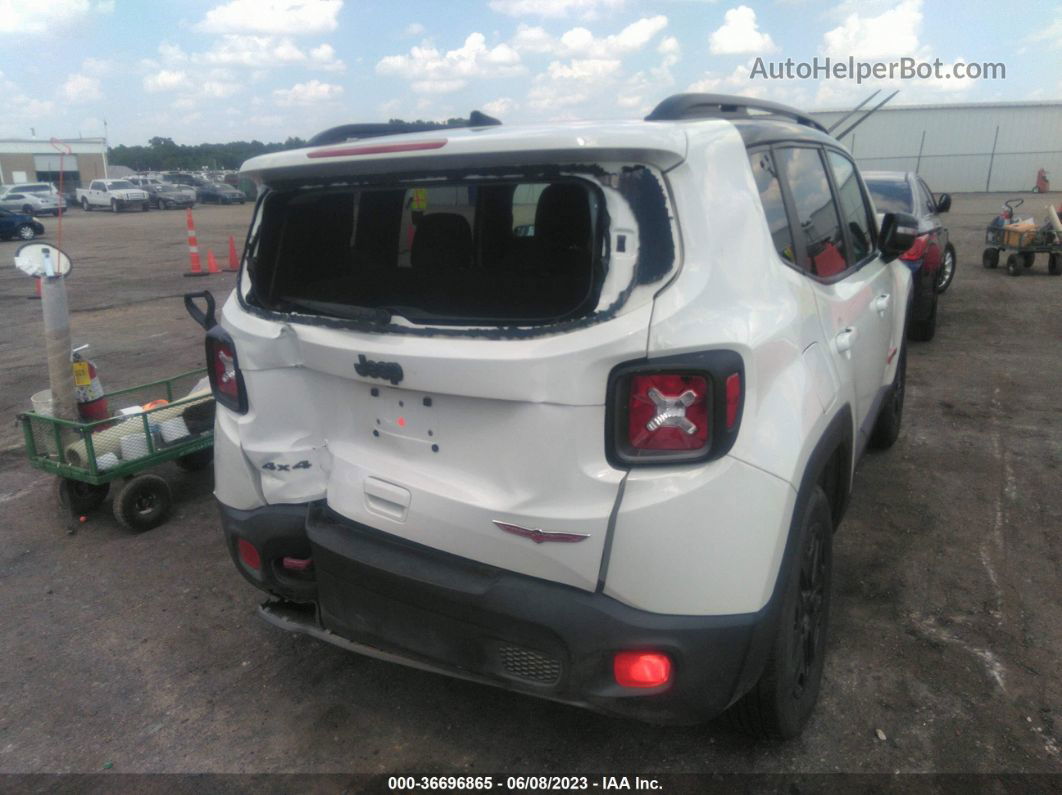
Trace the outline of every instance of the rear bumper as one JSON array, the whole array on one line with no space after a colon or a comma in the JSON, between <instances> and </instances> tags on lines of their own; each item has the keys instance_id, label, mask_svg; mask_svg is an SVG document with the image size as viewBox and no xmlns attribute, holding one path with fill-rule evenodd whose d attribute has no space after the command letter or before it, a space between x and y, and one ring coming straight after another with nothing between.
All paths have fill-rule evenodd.
<instances>
[{"instance_id":1,"label":"rear bumper","mask_svg":"<svg viewBox=\"0 0 1062 795\"><path fill-rule=\"evenodd\" d=\"M222 522L235 564L252 583L289 601L263 605L261 614L272 623L367 655L608 713L659 723L698 723L720 714L755 682L762 669L775 624L769 608L754 614L719 616L664 615L637 610L604 595L506 571L408 542L340 517L319 502L306 506L272 506L244 512L221 505ZM648 691L622 688L613 680L612 659L616 651L641 649L667 652L674 664L670 683ZM276 561L276 556L313 557L313 573L295 586ZM260 551L261 569L255 572L239 559L237 542L242 537Z\"/></svg>"}]
</instances>

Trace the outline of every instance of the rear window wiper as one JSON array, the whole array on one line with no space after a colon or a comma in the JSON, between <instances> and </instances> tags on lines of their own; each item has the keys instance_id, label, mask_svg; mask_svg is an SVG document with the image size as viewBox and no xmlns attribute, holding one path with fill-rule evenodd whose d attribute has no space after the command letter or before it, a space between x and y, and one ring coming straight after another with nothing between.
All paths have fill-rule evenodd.
<instances>
[{"instance_id":1,"label":"rear window wiper","mask_svg":"<svg viewBox=\"0 0 1062 795\"><path fill-rule=\"evenodd\" d=\"M285 304L296 308L308 310L316 314L325 314L345 319L366 321L384 325L389 324L392 318L392 313L387 307L371 307L284 296L280 296L279 300Z\"/></svg>"}]
</instances>

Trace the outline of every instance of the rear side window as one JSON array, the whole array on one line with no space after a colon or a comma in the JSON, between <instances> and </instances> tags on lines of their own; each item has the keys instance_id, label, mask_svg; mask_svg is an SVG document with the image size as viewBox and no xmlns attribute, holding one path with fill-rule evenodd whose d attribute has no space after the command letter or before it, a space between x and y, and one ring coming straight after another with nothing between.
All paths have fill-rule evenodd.
<instances>
[{"instance_id":1,"label":"rear side window","mask_svg":"<svg viewBox=\"0 0 1062 795\"><path fill-rule=\"evenodd\" d=\"M891 212L897 212L912 213L913 209L911 189L906 181L894 180L868 180L867 187L873 198L874 204L877 210L882 213Z\"/></svg>"},{"instance_id":2,"label":"rear side window","mask_svg":"<svg viewBox=\"0 0 1062 795\"><path fill-rule=\"evenodd\" d=\"M778 176L771 153L765 150L750 153L750 164L776 252L785 260L793 265L797 264L793 243Z\"/></svg>"},{"instance_id":3,"label":"rear side window","mask_svg":"<svg viewBox=\"0 0 1062 795\"><path fill-rule=\"evenodd\" d=\"M847 266L844 238L835 204L819 150L805 147L789 147L776 150L787 180L799 225L798 265L819 277L828 278L844 271Z\"/></svg>"},{"instance_id":4,"label":"rear side window","mask_svg":"<svg viewBox=\"0 0 1062 795\"><path fill-rule=\"evenodd\" d=\"M874 235L870 208L865 201L854 164L846 157L834 151L827 151L827 158L832 169L842 221L848 231L852 249L848 254L847 261L849 265L855 265L870 255L874 249Z\"/></svg>"}]
</instances>

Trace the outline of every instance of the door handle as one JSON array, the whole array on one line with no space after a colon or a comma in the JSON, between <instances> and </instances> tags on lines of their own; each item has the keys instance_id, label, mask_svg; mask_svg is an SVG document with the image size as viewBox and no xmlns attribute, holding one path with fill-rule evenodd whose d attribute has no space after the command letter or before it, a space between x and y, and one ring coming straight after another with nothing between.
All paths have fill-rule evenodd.
<instances>
[{"instance_id":1,"label":"door handle","mask_svg":"<svg viewBox=\"0 0 1062 795\"><path fill-rule=\"evenodd\" d=\"M887 311L890 301L891 295L883 293L873 300L873 308L880 313Z\"/></svg>"},{"instance_id":2,"label":"door handle","mask_svg":"<svg viewBox=\"0 0 1062 795\"><path fill-rule=\"evenodd\" d=\"M855 341L858 335L857 329L853 327L847 327L836 335L835 339L838 352L844 353L850 356L850 352Z\"/></svg>"}]
</instances>

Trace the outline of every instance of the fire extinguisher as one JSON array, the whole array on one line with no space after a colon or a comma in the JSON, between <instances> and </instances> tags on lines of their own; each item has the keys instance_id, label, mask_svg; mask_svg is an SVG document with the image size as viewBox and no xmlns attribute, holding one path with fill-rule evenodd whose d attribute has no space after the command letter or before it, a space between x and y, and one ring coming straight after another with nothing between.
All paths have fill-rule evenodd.
<instances>
[{"instance_id":1,"label":"fire extinguisher","mask_svg":"<svg viewBox=\"0 0 1062 795\"><path fill-rule=\"evenodd\" d=\"M84 345L72 350L72 363L78 412L81 419L88 422L106 419L110 416L108 406L95 364L80 353L90 346Z\"/></svg>"}]
</instances>

